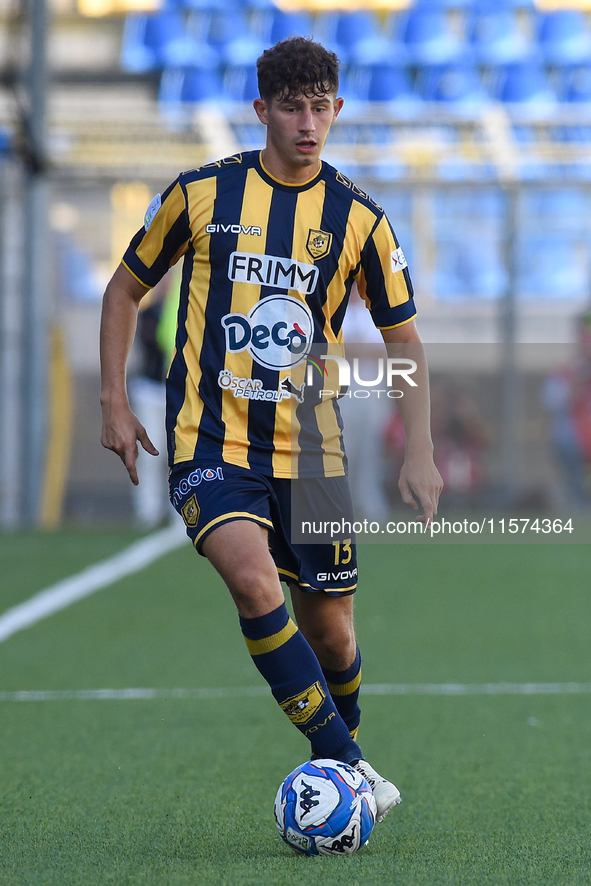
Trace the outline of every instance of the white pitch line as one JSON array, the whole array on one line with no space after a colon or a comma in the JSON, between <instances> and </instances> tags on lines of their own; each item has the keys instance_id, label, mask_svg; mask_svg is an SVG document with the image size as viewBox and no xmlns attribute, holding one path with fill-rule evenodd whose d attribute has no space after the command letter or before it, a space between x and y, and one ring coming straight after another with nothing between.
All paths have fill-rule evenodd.
<instances>
[{"instance_id":1,"label":"white pitch line","mask_svg":"<svg viewBox=\"0 0 591 886\"><path fill-rule=\"evenodd\" d=\"M0 615L0 643L15 633L26 628L81 599L107 586L128 575L141 570L165 554L181 546L187 539L182 524L176 522L169 526L137 541L121 552L41 591L22 603L15 606Z\"/></svg>"},{"instance_id":2,"label":"white pitch line","mask_svg":"<svg viewBox=\"0 0 591 886\"><path fill-rule=\"evenodd\" d=\"M0 702L80 700L117 700L188 699L199 700L223 698L224 699L267 695L270 691L265 685L237 688L221 688L170 689L140 688L79 690L0 691ZM528 695L591 694L591 683L565 683L533 683L435 684L369 684L361 687L362 695L418 695L441 696L478 695Z\"/></svg>"}]
</instances>

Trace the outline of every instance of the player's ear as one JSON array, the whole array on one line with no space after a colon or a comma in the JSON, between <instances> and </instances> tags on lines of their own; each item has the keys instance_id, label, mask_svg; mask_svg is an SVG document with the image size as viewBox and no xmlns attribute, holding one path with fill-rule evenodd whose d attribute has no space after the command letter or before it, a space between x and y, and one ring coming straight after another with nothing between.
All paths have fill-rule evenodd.
<instances>
[{"instance_id":1,"label":"player's ear","mask_svg":"<svg viewBox=\"0 0 591 886\"><path fill-rule=\"evenodd\" d=\"M344 98L339 97L334 100L334 109L333 122L337 118L344 104Z\"/></svg>"},{"instance_id":2,"label":"player's ear","mask_svg":"<svg viewBox=\"0 0 591 886\"><path fill-rule=\"evenodd\" d=\"M253 102L253 107L261 123L267 126L268 122L267 113L267 108L265 100L261 98L256 98Z\"/></svg>"}]
</instances>

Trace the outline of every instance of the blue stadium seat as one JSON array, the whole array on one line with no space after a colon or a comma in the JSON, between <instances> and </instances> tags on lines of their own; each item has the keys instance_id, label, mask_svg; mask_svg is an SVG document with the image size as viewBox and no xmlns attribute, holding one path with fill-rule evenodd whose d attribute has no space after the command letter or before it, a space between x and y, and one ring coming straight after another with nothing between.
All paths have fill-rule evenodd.
<instances>
[{"instance_id":1,"label":"blue stadium seat","mask_svg":"<svg viewBox=\"0 0 591 886\"><path fill-rule=\"evenodd\" d=\"M269 36L269 43L272 45L279 41L295 35L304 36L311 36L313 32L313 21L311 15L302 12L287 13L277 9L273 12Z\"/></svg>"},{"instance_id":2,"label":"blue stadium seat","mask_svg":"<svg viewBox=\"0 0 591 886\"><path fill-rule=\"evenodd\" d=\"M517 20L513 10L489 8L476 11L469 21L467 29L468 41L473 53L475 60L482 64L500 65L523 60L531 53L531 46L525 35L518 26Z\"/></svg>"},{"instance_id":3,"label":"blue stadium seat","mask_svg":"<svg viewBox=\"0 0 591 886\"><path fill-rule=\"evenodd\" d=\"M479 11L492 10L492 11L509 10L514 10L521 9L535 14L535 0L475 0L470 4L472 8Z\"/></svg>"},{"instance_id":4,"label":"blue stadium seat","mask_svg":"<svg viewBox=\"0 0 591 886\"><path fill-rule=\"evenodd\" d=\"M359 40L375 38L380 35L380 25L379 20L376 14L370 11L360 9L352 12L343 12L339 14L335 22L335 38L338 44L347 47L354 46Z\"/></svg>"},{"instance_id":5,"label":"blue stadium seat","mask_svg":"<svg viewBox=\"0 0 591 886\"><path fill-rule=\"evenodd\" d=\"M255 10L272 10L276 8L275 0L244 0L244 4L249 7Z\"/></svg>"},{"instance_id":6,"label":"blue stadium seat","mask_svg":"<svg viewBox=\"0 0 591 886\"><path fill-rule=\"evenodd\" d=\"M197 10L209 13L220 10L230 11L239 9L242 5L241 0L166 0L166 7L171 8L180 7L193 10Z\"/></svg>"},{"instance_id":7,"label":"blue stadium seat","mask_svg":"<svg viewBox=\"0 0 591 886\"><path fill-rule=\"evenodd\" d=\"M358 101L376 103L392 103L394 112L399 115L406 116L415 112L421 107L421 101L414 91L409 73L404 66L376 64L372 65L353 67L349 69L348 84L353 98Z\"/></svg>"},{"instance_id":8,"label":"blue stadium seat","mask_svg":"<svg viewBox=\"0 0 591 886\"><path fill-rule=\"evenodd\" d=\"M581 261L580 243L570 234L553 232L549 238L548 232L538 233L526 233L520 238L517 273L517 288L520 295L526 298L573 299L588 297L588 282L586 261ZM551 249L547 248L550 239Z\"/></svg>"},{"instance_id":9,"label":"blue stadium seat","mask_svg":"<svg viewBox=\"0 0 591 886\"><path fill-rule=\"evenodd\" d=\"M180 66L194 64L203 67L215 66L219 58L213 48L197 41L186 32L182 15L174 12L164 12L155 14L131 14L127 16L124 29L121 58L122 67L128 71L139 73L169 66Z\"/></svg>"},{"instance_id":10,"label":"blue stadium seat","mask_svg":"<svg viewBox=\"0 0 591 886\"><path fill-rule=\"evenodd\" d=\"M569 102L580 103L591 103L591 64L568 68L564 73L563 88L561 98Z\"/></svg>"},{"instance_id":11,"label":"blue stadium seat","mask_svg":"<svg viewBox=\"0 0 591 886\"><path fill-rule=\"evenodd\" d=\"M185 74L182 87L181 98L181 102L197 102L216 99L220 96L222 89L221 77L216 69L187 68Z\"/></svg>"},{"instance_id":12,"label":"blue stadium seat","mask_svg":"<svg viewBox=\"0 0 591 886\"><path fill-rule=\"evenodd\" d=\"M393 48L390 41L382 32L379 20L376 13L360 10L355 12L343 12L337 18L335 32L335 40L339 50L338 56L352 64L368 64L386 62L392 59L392 52Z\"/></svg>"},{"instance_id":13,"label":"blue stadium seat","mask_svg":"<svg viewBox=\"0 0 591 886\"><path fill-rule=\"evenodd\" d=\"M213 68L208 69L200 67L186 67L184 68L167 68L163 73L161 80L159 95L159 100L162 104L172 106L182 103L196 103L218 99L222 93L222 81L217 69Z\"/></svg>"},{"instance_id":14,"label":"blue stadium seat","mask_svg":"<svg viewBox=\"0 0 591 886\"><path fill-rule=\"evenodd\" d=\"M560 65L591 62L591 38L584 14L579 10L565 9L545 14L540 20L538 40L546 63Z\"/></svg>"},{"instance_id":15,"label":"blue stadium seat","mask_svg":"<svg viewBox=\"0 0 591 886\"><path fill-rule=\"evenodd\" d=\"M479 107L489 101L480 79L477 69L471 65L463 63L432 66L423 68L418 72L417 85L423 100L440 102L460 107Z\"/></svg>"},{"instance_id":16,"label":"blue stadium seat","mask_svg":"<svg viewBox=\"0 0 591 886\"><path fill-rule=\"evenodd\" d=\"M259 96L256 67L252 64L227 66L224 77L224 91L226 96L233 101L242 102L251 102Z\"/></svg>"},{"instance_id":17,"label":"blue stadium seat","mask_svg":"<svg viewBox=\"0 0 591 886\"><path fill-rule=\"evenodd\" d=\"M433 205L434 229L436 244L435 279L436 297L450 301L472 298L493 299L502 296L506 286L506 274L503 258L503 220L505 213L502 193L496 188L487 188L440 190L436 192ZM449 180L449 167L443 171Z\"/></svg>"},{"instance_id":18,"label":"blue stadium seat","mask_svg":"<svg viewBox=\"0 0 591 886\"><path fill-rule=\"evenodd\" d=\"M551 89L546 71L541 64L534 62L522 62L507 65L500 69L496 90L496 97L504 102L541 107L547 107L555 103L556 97Z\"/></svg>"},{"instance_id":19,"label":"blue stadium seat","mask_svg":"<svg viewBox=\"0 0 591 886\"><path fill-rule=\"evenodd\" d=\"M368 86L366 99L371 102L384 102L410 99L414 95L409 75L405 69L399 66L384 66L380 65L371 67L371 75Z\"/></svg>"},{"instance_id":20,"label":"blue stadium seat","mask_svg":"<svg viewBox=\"0 0 591 886\"><path fill-rule=\"evenodd\" d=\"M524 226L537 231L541 222L545 228L554 231L568 231L585 230L587 226L588 211L587 206L588 199L583 191L576 188L560 187L562 188L526 189L521 196Z\"/></svg>"},{"instance_id":21,"label":"blue stadium seat","mask_svg":"<svg viewBox=\"0 0 591 886\"><path fill-rule=\"evenodd\" d=\"M265 48L265 43L256 25L245 9L235 8L224 8L215 10L211 10L201 26L201 31L209 44L215 48L222 62L231 65L253 64Z\"/></svg>"},{"instance_id":22,"label":"blue stadium seat","mask_svg":"<svg viewBox=\"0 0 591 886\"><path fill-rule=\"evenodd\" d=\"M411 10L402 26L401 35L411 60L419 64L439 64L458 60L463 53L463 46L452 29L445 13L417 8Z\"/></svg>"},{"instance_id":23,"label":"blue stadium seat","mask_svg":"<svg viewBox=\"0 0 591 886\"><path fill-rule=\"evenodd\" d=\"M475 0L415 0L414 7L415 8L435 10L462 9L470 8L473 4Z\"/></svg>"},{"instance_id":24,"label":"blue stadium seat","mask_svg":"<svg viewBox=\"0 0 591 886\"><path fill-rule=\"evenodd\" d=\"M222 54L224 47L239 35L243 35L249 32L248 20L244 9L221 8L208 10L201 20L203 37Z\"/></svg>"}]
</instances>

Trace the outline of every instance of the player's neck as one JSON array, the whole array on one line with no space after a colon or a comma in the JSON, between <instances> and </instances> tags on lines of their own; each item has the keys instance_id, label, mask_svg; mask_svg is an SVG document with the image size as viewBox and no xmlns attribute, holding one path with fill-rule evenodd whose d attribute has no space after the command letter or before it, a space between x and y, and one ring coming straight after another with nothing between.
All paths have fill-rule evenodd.
<instances>
[{"instance_id":1,"label":"player's neck","mask_svg":"<svg viewBox=\"0 0 591 886\"><path fill-rule=\"evenodd\" d=\"M305 184L317 176L321 168L322 162L318 157L316 162L309 165L302 166L290 163L282 158L273 148L268 145L261 151L261 162L265 171L279 182L290 184Z\"/></svg>"}]
</instances>

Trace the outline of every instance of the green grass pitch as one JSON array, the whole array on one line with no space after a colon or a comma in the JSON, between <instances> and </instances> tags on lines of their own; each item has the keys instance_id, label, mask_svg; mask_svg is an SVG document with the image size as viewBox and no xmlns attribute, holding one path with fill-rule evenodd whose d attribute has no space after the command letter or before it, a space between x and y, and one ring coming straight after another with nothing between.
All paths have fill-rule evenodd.
<instances>
[{"instance_id":1,"label":"green grass pitch","mask_svg":"<svg viewBox=\"0 0 591 886\"><path fill-rule=\"evenodd\" d=\"M140 886L368 886L590 884L591 872L591 694L561 695L365 696L360 741L369 760L399 785L404 801L373 834L369 846L353 857L308 859L296 856L278 839L271 805L280 780L307 755L307 744L267 696L200 699L0 701L0 885L5 886ZM591 632L588 547L584 546L373 546L361 547L357 620L366 683L591 682ZM261 680L248 656L228 594L207 563L187 547L0 643L0 692L141 687L176 688L261 686ZM69 531L46 535L29 533L0 536L0 613L44 587L122 549L137 533Z\"/></svg>"}]
</instances>

